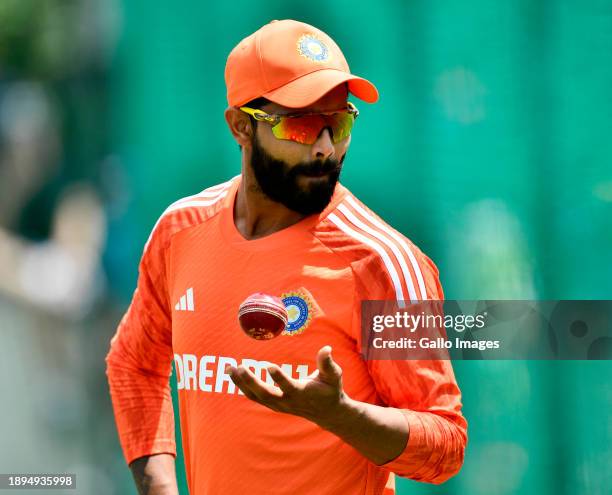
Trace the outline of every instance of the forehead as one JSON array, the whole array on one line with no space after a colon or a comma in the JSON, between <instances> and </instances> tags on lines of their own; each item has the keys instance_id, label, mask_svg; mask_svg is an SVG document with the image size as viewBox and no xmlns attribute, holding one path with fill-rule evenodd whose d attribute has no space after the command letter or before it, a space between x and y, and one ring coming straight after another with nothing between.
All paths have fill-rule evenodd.
<instances>
[{"instance_id":1,"label":"forehead","mask_svg":"<svg viewBox=\"0 0 612 495\"><path fill-rule=\"evenodd\" d=\"M342 84L335 87L315 102L305 107L297 108L293 108L287 107L271 102L263 106L261 109L267 112L272 113L284 114L289 113L298 113L321 112L337 110L345 107L348 99L348 92L346 84Z\"/></svg>"}]
</instances>

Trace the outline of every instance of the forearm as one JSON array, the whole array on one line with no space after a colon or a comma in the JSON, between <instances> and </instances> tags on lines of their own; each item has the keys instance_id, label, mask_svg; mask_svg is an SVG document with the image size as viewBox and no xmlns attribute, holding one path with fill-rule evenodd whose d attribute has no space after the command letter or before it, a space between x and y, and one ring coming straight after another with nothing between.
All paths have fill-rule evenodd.
<instances>
[{"instance_id":1,"label":"forearm","mask_svg":"<svg viewBox=\"0 0 612 495\"><path fill-rule=\"evenodd\" d=\"M173 455L167 454L157 454L157 455L142 457L133 461L130 466L138 491L139 495L178 495L178 489L175 470L175 459Z\"/></svg>"},{"instance_id":2,"label":"forearm","mask_svg":"<svg viewBox=\"0 0 612 495\"><path fill-rule=\"evenodd\" d=\"M325 419L316 422L323 428L333 433L350 445L375 464L381 465L399 456L406 447L409 435L409 426L400 410L392 407L384 407L354 400L344 395L334 412Z\"/></svg>"}]
</instances>

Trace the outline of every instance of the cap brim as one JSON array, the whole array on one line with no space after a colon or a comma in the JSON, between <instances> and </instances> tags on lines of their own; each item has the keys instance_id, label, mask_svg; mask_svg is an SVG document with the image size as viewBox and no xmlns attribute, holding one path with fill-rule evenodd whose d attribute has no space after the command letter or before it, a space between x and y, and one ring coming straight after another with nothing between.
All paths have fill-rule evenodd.
<instances>
[{"instance_id":1,"label":"cap brim","mask_svg":"<svg viewBox=\"0 0 612 495\"><path fill-rule=\"evenodd\" d=\"M363 78L335 69L321 69L298 78L281 87L263 94L262 96L277 104L292 108L301 108L312 104L335 87L346 82L351 94L368 103L375 103L379 96L377 89L371 82Z\"/></svg>"}]
</instances>

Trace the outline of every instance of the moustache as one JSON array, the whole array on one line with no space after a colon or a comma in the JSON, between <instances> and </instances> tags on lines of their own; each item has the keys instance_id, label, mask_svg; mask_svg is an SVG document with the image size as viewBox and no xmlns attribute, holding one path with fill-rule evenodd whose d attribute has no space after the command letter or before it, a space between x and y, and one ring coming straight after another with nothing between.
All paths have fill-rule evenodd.
<instances>
[{"instance_id":1,"label":"moustache","mask_svg":"<svg viewBox=\"0 0 612 495\"><path fill-rule=\"evenodd\" d=\"M291 175L303 175L314 176L328 174L339 171L342 161L332 159L332 160L310 162L298 164L291 168Z\"/></svg>"}]
</instances>

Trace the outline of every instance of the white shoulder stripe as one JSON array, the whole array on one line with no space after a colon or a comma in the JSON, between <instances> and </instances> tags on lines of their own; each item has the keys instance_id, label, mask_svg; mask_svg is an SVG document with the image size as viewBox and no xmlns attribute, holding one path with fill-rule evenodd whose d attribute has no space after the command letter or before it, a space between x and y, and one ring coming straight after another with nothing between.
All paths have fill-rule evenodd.
<instances>
[{"instance_id":1,"label":"white shoulder stripe","mask_svg":"<svg viewBox=\"0 0 612 495\"><path fill-rule=\"evenodd\" d=\"M225 182L205 189L199 193L181 198L170 205L171 206L190 200L197 198L211 198L215 197L222 189L226 189L232 182L237 176Z\"/></svg>"},{"instance_id":2,"label":"white shoulder stripe","mask_svg":"<svg viewBox=\"0 0 612 495\"><path fill-rule=\"evenodd\" d=\"M346 199L347 202L365 218L366 218L380 229L384 231L399 243L410 260L413 270L416 276L422 300L426 300L428 299L422 272L418 263L412 251L404 239L393 230L370 214L365 210L349 195Z\"/></svg>"},{"instance_id":3,"label":"white shoulder stripe","mask_svg":"<svg viewBox=\"0 0 612 495\"><path fill-rule=\"evenodd\" d=\"M145 252L152 238L153 234L164 216L171 212L176 210L194 206L209 206L214 204L225 197L227 194L232 181L226 182L224 188L217 191L214 197L206 196L201 199L197 199L199 195L208 190L206 190L199 194L183 198L184 202L180 200L173 203L168 207L164 211L158 219L153 228L145 244L143 252ZM187 199L194 198L191 200Z\"/></svg>"},{"instance_id":4,"label":"white shoulder stripe","mask_svg":"<svg viewBox=\"0 0 612 495\"><path fill-rule=\"evenodd\" d=\"M205 189L205 191L215 191L221 189L223 189L233 182L239 175L236 175L227 181Z\"/></svg>"},{"instance_id":5,"label":"white shoulder stripe","mask_svg":"<svg viewBox=\"0 0 612 495\"><path fill-rule=\"evenodd\" d=\"M172 205L165 210L163 216L168 213L176 210L193 206L209 206L215 203L226 196L228 192L227 189L219 192L216 196L211 199L195 199L190 201L186 201L181 203Z\"/></svg>"},{"instance_id":6,"label":"white shoulder stripe","mask_svg":"<svg viewBox=\"0 0 612 495\"><path fill-rule=\"evenodd\" d=\"M417 297L413 281L404 257L396 246L388 237L384 236L381 232L374 229L367 225L354 215L344 204L340 204L338 208L352 224L374 237L390 248L395 256L401 268L408 290L411 301L416 301Z\"/></svg>"},{"instance_id":7,"label":"white shoulder stripe","mask_svg":"<svg viewBox=\"0 0 612 495\"><path fill-rule=\"evenodd\" d=\"M375 241L356 231L347 225L334 213L330 213L328 217L333 223L348 235L373 248L380 256L393 282L397 300L401 308L405 308L404 295L400 280L396 269L384 248L383 248Z\"/></svg>"}]
</instances>

